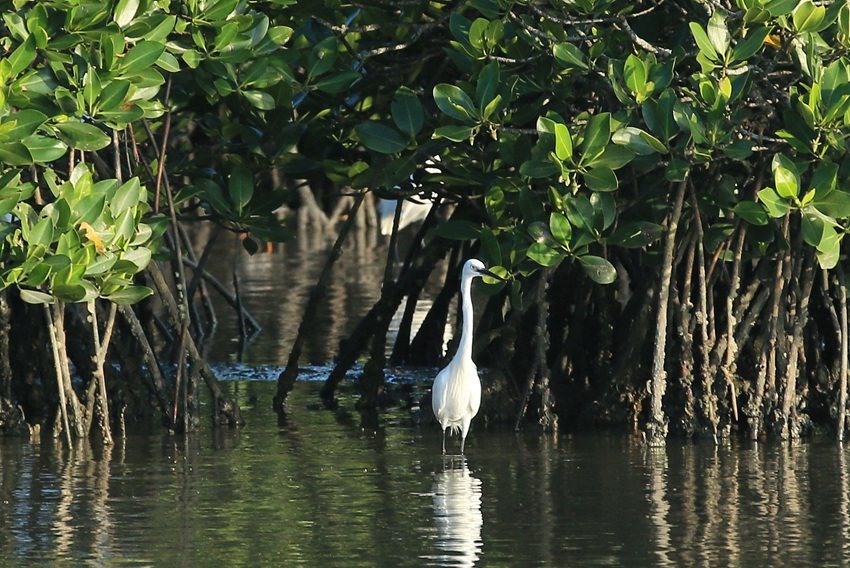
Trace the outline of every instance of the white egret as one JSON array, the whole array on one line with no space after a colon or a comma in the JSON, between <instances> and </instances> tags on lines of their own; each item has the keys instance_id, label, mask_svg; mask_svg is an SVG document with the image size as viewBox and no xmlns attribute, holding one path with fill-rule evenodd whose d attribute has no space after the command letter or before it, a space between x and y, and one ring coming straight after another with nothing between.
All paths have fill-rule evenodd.
<instances>
[{"instance_id":1,"label":"white egret","mask_svg":"<svg viewBox=\"0 0 850 568\"><path fill-rule=\"evenodd\" d=\"M473 309L471 295L471 284L474 277L489 276L501 280L502 278L487 270L479 259L470 259L464 264L461 281L462 325L460 342L456 353L448 365L440 371L434 381L432 391L432 406L435 416L443 429L443 454L445 454L445 434L449 427L453 433L459 431L462 437L460 450L463 455L465 440L471 422L480 408L481 386L476 366L472 359L473 327Z\"/></svg>"},{"instance_id":2,"label":"white egret","mask_svg":"<svg viewBox=\"0 0 850 568\"><path fill-rule=\"evenodd\" d=\"M398 229L399 231L412 224L424 220L432 206L432 202L425 200L420 200L408 198L403 200L395 200L379 199L376 207L378 212L380 233L386 236L392 233L395 211L397 207L401 207Z\"/></svg>"},{"instance_id":3,"label":"white egret","mask_svg":"<svg viewBox=\"0 0 850 568\"><path fill-rule=\"evenodd\" d=\"M379 219L379 227L381 234L387 236L392 232L396 208L401 208L397 231L399 231L412 224L425 220L437 196L434 192L422 191L423 187L421 183L415 181L412 174L410 180L414 187L420 190L419 195L397 200L379 199L376 206ZM426 160L424 170L427 174L436 175L443 174L440 165L441 159L438 155ZM395 190L401 190L401 186L395 186Z\"/></svg>"}]
</instances>

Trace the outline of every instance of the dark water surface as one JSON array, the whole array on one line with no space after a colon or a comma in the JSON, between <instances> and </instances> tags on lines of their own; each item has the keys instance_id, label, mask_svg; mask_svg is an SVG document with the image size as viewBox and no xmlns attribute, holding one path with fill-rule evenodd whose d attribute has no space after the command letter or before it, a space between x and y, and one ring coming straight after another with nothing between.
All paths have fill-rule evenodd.
<instances>
[{"instance_id":1,"label":"dark water surface","mask_svg":"<svg viewBox=\"0 0 850 568\"><path fill-rule=\"evenodd\" d=\"M80 443L71 453L62 443L0 439L0 564L6 566L402 566L841 566L850 563L850 453L830 441L785 445L686 443L671 440L666 449L650 449L622 435L542 436L475 424L468 440L467 458L441 458L438 428L432 423L416 425L407 409L388 412L377 429L363 430L349 397L335 413L314 406L318 383L298 383L287 420L280 425L270 408L274 382L227 382L243 406L248 425L240 431L204 429L187 437L136 433L108 448Z\"/></svg>"},{"instance_id":2,"label":"dark water surface","mask_svg":"<svg viewBox=\"0 0 850 568\"><path fill-rule=\"evenodd\" d=\"M210 295L216 308L218 327L205 339L203 347L213 361L241 362L251 365L281 365L286 362L300 325L306 302L323 269L332 240L311 235L249 256L235 237L221 237L208 264L209 271L230 289L234 267L238 275L244 306L262 327L262 331L243 344L238 339L238 324L235 310L225 304L214 291ZM303 365L324 365L336 357L340 344L379 298L386 262L386 240L369 231L355 231L333 267L326 291L315 317L309 323L301 359ZM427 313L436 286L440 286L446 274L441 266L436 271L417 305L417 321Z\"/></svg>"},{"instance_id":3,"label":"dark water surface","mask_svg":"<svg viewBox=\"0 0 850 568\"><path fill-rule=\"evenodd\" d=\"M328 367L309 367L291 397L289 414L282 424L271 410L276 377L294 339L306 299L325 259L327 242L301 240L248 258L235 241L222 240L212 271L227 284L235 265L246 305L265 329L240 350L233 311L217 300L218 329L206 339L207 352L242 407L248 425L240 430L203 428L187 437L167 435L160 429L128 435L109 448L81 441L72 449L47 437L39 443L0 437L0 566L443 566L850 566L850 452L828 439L795 444L689 443L671 439L665 449L650 449L624 434L541 435L532 429L520 433L478 420L472 426L465 459L441 457L439 427L402 408L380 414L378 427L363 428L351 396L343 396L337 413L321 409L315 396ZM302 365L321 365L332 359L341 341L378 296L386 253L374 236L356 235L335 269L328 296L306 342ZM416 378L416 371L401 369L395 374Z\"/></svg>"}]
</instances>

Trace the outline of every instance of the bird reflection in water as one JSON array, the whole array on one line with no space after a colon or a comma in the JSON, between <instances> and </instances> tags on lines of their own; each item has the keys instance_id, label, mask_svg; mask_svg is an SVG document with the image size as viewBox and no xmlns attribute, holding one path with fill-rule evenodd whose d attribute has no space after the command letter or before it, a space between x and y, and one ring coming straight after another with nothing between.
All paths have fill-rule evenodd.
<instances>
[{"instance_id":1,"label":"bird reflection in water","mask_svg":"<svg viewBox=\"0 0 850 568\"><path fill-rule=\"evenodd\" d=\"M434 544L437 552L432 558L438 566L474 566L479 559L483 543L481 536L483 521L481 508L482 496L482 481L471 474L464 457L444 459L444 470L436 473L433 488L433 497L434 519L436 527L436 538Z\"/></svg>"}]
</instances>

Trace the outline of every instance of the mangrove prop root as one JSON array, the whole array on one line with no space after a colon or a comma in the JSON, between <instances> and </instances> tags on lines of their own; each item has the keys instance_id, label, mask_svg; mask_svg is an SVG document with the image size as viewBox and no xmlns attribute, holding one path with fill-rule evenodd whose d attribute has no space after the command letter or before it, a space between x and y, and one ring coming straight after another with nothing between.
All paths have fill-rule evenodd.
<instances>
[{"instance_id":1,"label":"mangrove prop root","mask_svg":"<svg viewBox=\"0 0 850 568\"><path fill-rule=\"evenodd\" d=\"M677 229L682 210L687 180L683 180L679 185L672 210L669 212L662 260L663 264L658 301L652 369L650 383L650 416L646 429L646 435L648 443L656 445L663 443L667 433L667 423L663 407L663 399L666 388L665 353L668 329L667 325L669 300Z\"/></svg>"},{"instance_id":2,"label":"mangrove prop root","mask_svg":"<svg viewBox=\"0 0 850 568\"><path fill-rule=\"evenodd\" d=\"M355 221L356 213L365 198L366 192L361 190L354 201L349 217L343 225L328 256L318 281L311 292L300 323L298 333L291 349L286 366L278 377L277 390L273 403L273 407L276 412L283 412L286 398L293 388L298 375L298 364L306 337L307 330L315 319L319 304L326 294L328 283L333 266L342 254L342 247Z\"/></svg>"}]
</instances>

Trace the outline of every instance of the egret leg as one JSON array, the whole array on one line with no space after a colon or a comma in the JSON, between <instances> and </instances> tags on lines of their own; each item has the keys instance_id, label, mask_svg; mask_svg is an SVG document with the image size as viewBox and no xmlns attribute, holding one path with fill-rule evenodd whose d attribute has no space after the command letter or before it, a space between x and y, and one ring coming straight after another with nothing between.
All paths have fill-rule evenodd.
<instances>
[{"instance_id":1,"label":"egret leg","mask_svg":"<svg viewBox=\"0 0 850 568\"><path fill-rule=\"evenodd\" d=\"M464 454L465 436L463 436L462 439L460 449L460 454L462 455Z\"/></svg>"},{"instance_id":2,"label":"egret leg","mask_svg":"<svg viewBox=\"0 0 850 568\"><path fill-rule=\"evenodd\" d=\"M445 441L446 435L446 429L443 429L442 446L442 454L445 455L446 453Z\"/></svg>"}]
</instances>

